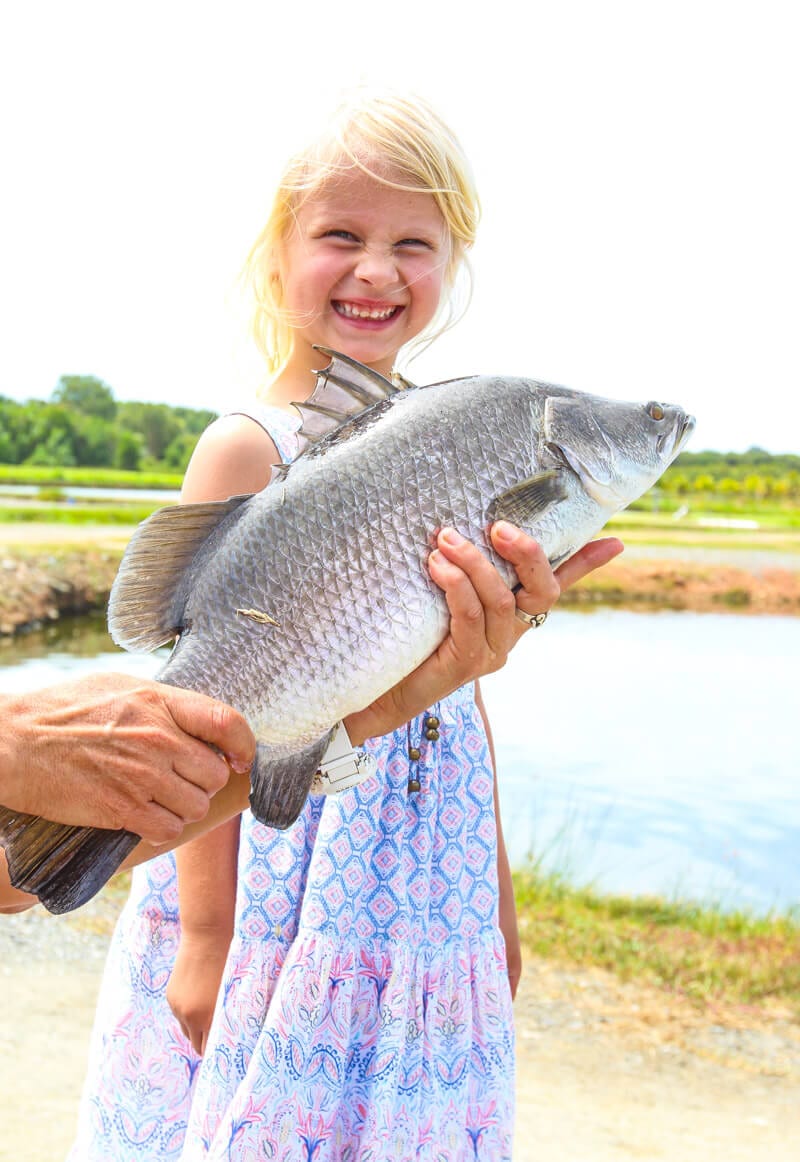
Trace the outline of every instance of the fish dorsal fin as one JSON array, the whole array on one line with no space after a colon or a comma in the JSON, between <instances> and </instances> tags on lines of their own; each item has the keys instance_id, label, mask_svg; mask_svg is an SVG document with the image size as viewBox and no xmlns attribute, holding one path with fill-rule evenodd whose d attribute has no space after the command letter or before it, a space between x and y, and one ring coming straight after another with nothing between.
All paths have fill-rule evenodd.
<instances>
[{"instance_id":1,"label":"fish dorsal fin","mask_svg":"<svg viewBox=\"0 0 800 1162\"><path fill-rule=\"evenodd\" d=\"M494 499L489 508L488 515L491 522L504 519L523 528L530 528L536 519L554 504L566 499L568 495L564 484L563 471L558 468L536 474L514 486Z\"/></svg>"},{"instance_id":2,"label":"fish dorsal fin","mask_svg":"<svg viewBox=\"0 0 800 1162\"><path fill-rule=\"evenodd\" d=\"M219 501L170 506L158 510L138 527L127 547L111 590L108 612L108 628L113 641L123 649L149 651L173 639L181 629L182 603L180 596L181 582L197 551L224 519L248 500L252 494L245 494Z\"/></svg>"},{"instance_id":3,"label":"fish dorsal fin","mask_svg":"<svg viewBox=\"0 0 800 1162\"><path fill-rule=\"evenodd\" d=\"M354 416L376 403L391 397L401 389L390 380L374 370L343 354L322 346L314 347L331 360L328 366L316 372L316 383L313 393L306 402L292 404L301 414L302 425L298 433L301 451L322 439Z\"/></svg>"},{"instance_id":4,"label":"fish dorsal fin","mask_svg":"<svg viewBox=\"0 0 800 1162\"><path fill-rule=\"evenodd\" d=\"M290 464L284 463L271 465L271 473L269 483L270 485L275 483L284 481L288 475Z\"/></svg>"}]
</instances>

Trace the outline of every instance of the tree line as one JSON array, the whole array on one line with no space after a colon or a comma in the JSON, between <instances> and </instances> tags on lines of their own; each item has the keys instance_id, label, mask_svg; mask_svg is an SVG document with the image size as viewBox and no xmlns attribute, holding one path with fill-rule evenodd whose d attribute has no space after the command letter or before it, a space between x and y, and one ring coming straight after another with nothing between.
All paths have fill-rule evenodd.
<instances>
[{"instance_id":1,"label":"tree line","mask_svg":"<svg viewBox=\"0 0 800 1162\"><path fill-rule=\"evenodd\" d=\"M750 498L757 500L800 501L800 455L788 454L772 454L758 447L753 447L742 453L726 453L707 451L682 453L661 479L660 486L663 490L681 495L700 494Z\"/></svg>"},{"instance_id":2,"label":"tree line","mask_svg":"<svg viewBox=\"0 0 800 1162\"><path fill-rule=\"evenodd\" d=\"M0 396L0 464L63 467L104 467L137 470L184 471L200 433L217 417L214 411L161 404L117 401L110 386L94 376L63 375L48 401L30 400L23 403ZM659 483L663 490L679 494L704 493L800 500L800 455L775 455L755 446L744 453L683 452Z\"/></svg>"},{"instance_id":3,"label":"tree line","mask_svg":"<svg viewBox=\"0 0 800 1162\"><path fill-rule=\"evenodd\" d=\"M101 467L131 470L151 470L184 471L199 435L217 415L214 411L161 404L117 401L111 388L104 381L92 376L65 375L60 378L49 400L15 401L0 395L0 464L64 467Z\"/></svg>"}]
</instances>

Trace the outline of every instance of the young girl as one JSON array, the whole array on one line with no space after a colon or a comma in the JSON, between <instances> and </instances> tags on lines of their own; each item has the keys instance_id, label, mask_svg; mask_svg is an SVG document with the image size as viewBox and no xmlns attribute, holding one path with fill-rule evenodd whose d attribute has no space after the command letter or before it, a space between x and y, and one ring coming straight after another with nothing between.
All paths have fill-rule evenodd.
<instances>
[{"instance_id":1,"label":"young girl","mask_svg":"<svg viewBox=\"0 0 800 1162\"><path fill-rule=\"evenodd\" d=\"M133 891L113 942L101 998L74 1159L196 1159L510 1159L514 1087L511 997L521 969L510 876L497 810L491 741L475 677L499 666L528 625L515 614L546 612L564 586L616 553L618 543L596 543L553 575L537 545L503 523L492 530L493 545L516 568L522 585L516 598L481 554L451 530L440 531L430 573L445 591L452 614L450 638L417 673L345 725L352 743L371 752L378 771L342 793L311 796L295 825L283 833L260 826L247 814L178 852L178 890L173 857L162 857L134 875ZM478 203L460 146L432 110L417 100L367 93L346 104L319 140L290 163L249 264L257 299L256 324L272 375L262 403L217 421L200 440L184 483L184 501L216 499L265 487L273 463L296 455L298 419L290 403L308 398L323 360L313 344L334 348L390 376L404 346L436 331L477 224Z\"/></svg>"}]
</instances>

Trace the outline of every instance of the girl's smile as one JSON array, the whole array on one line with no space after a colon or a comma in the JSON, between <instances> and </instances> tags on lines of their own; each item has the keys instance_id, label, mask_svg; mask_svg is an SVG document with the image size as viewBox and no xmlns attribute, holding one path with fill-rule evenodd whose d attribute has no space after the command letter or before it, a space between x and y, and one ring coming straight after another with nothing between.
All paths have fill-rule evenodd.
<instances>
[{"instance_id":1,"label":"girl's smile","mask_svg":"<svg viewBox=\"0 0 800 1162\"><path fill-rule=\"evenodd\" d=\"M313 344L334 348L389 375L399 349L422 331L435 316L441 299L449 250L446 226L433 196L427 192L393 188L358 170L332 179L298 208L293 229L281 249L280 274L286 308L295 333L295 349L290 363L312 365L319 358L310 351Z\"/></svg>"}]
</instances>

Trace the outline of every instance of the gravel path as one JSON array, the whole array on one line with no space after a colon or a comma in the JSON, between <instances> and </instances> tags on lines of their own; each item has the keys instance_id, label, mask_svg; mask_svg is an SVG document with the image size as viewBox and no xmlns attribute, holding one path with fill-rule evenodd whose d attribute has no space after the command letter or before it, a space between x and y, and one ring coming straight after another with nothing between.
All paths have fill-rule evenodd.
<instances>
[{"instance_id":1,"label":"gravel path","mask_svg":"<svg viewBox=\"0 0 800 1162\"><path fill-rule=\"evenodd\" d=\"M631 1159L671 1159L683 1162L797 1162L800 1152L800 1027L779 1012L765 1021L745 1012L700 1016L685 1003L639 986L623 985L600 971L569 970L544 961L529 961L515 1006L518 1054L516 1162L624 1162ZM71 1142L95 1000L110 928L120 903L105 896L73 916L54 918L39 909L13 917L0 917L0 968L5 1006L0 1032L0 1086L4 1105L1 1162L60 1162Z\"/></svg>"}]
</instances>

